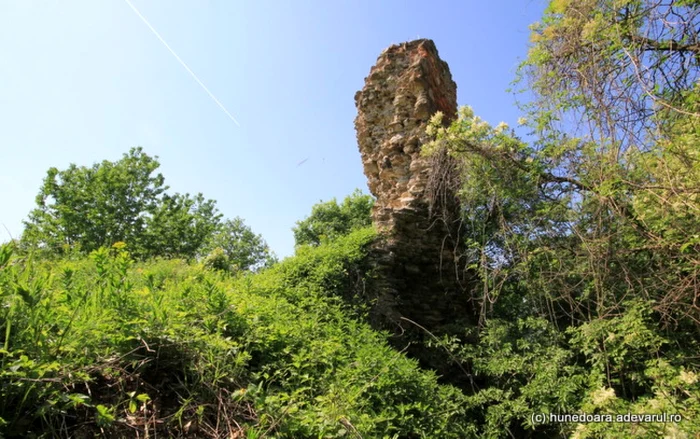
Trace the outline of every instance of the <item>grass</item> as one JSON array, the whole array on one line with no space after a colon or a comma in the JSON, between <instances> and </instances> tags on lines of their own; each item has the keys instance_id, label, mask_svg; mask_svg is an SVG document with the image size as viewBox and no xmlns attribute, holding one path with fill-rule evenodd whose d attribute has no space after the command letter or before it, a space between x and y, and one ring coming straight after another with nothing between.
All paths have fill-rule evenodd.
<instances>
[{"instance_id":1,"label":"grass","mask_svg":"<svg viewBox=\"0 0 700 439\"><path fill-rule=\"evenodd\" d=\"M455 388L438 384L434 373L420 369L414 361L389 347L386 334L374 331L338 297L358 294L367 274L360 264L375 234L366 228L322 247L301 249L295 256L261 273L233 276L179 260L158 260L135 264L124 247L98 250L89 257L48 261L10 255L9 244L0 251L0 332L3 342L0 352L0 437L150 437L321 438L330 437L369 438L469 437L473 432L466 397Z\"/></svg>"},{"instance_id":2,"label":"grass","mask_svg":"<svg viewBox=\"0 0 700 439\"><path fill-rule=\"evenodd\" d=\"M76 255L57 260L35 259L26 255L13 255L9 243L0 249L0 438L176 437L221 438L431 438L578 437L582 438L691 437L700 427L700 380L694 362L693 340L677 341L657 329L646 302L631 302L626 314L558 331L543 318L491 319L476 337L443 336L427 340L437 350L447 349L452 360L467 368L475 382L462 389L438 383L438 377L404 354L407 346L390 347L388 334L373 330L366 322L368 304L372 302L372 272L367 255L376 233L363 229L317 247L303 247L293 256L259 273L232 274L179 260L133 261L122 245L93 252L88 258ZM668 413L682 416L682 422L648 423L533 424L531 414L551 413L648 414ZM622 372L635 387L620 385Z\"/></svg>"}]
</instances>

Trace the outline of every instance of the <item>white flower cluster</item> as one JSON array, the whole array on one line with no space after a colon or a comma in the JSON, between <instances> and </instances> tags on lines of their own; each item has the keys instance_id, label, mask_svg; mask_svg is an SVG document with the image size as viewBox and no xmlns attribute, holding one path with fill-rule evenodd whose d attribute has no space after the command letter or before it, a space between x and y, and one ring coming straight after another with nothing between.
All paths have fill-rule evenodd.
<instances>
[{"instance_id":1,"label":"white flower cluster","mask_svg":"<svg viewBox=\"0 0 700 439\"><path fill-rule=\"evenodd\" d=\"M600 407L605 406L608 401L614 400L616 396L614 388L607 388L603 387L603 388L596 390L592 395L592 401L595 406Z\"/></svg>"}]
</instances>

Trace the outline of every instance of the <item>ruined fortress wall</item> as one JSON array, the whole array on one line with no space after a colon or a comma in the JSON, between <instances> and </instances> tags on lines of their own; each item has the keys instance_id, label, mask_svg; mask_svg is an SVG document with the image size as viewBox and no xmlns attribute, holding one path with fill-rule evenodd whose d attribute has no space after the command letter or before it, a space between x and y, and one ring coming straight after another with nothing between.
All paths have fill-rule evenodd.
<instances>
[{"instance_id":1,"label":"ruined fortress wall","mask_svg":"<svg viewBox=\"0 0 700 439\"><path fill-rule=\"evenodd\" d=\"M429 140L425 132L430 116L441 110L447 122L456 116L456 87L446 63L439 58L436 47L431 40L422 39L389 47L381 53L365 82L365 87L354 96L358 112L355 124L364 169L370 191L376 198L373 214L373 222L384 238L376 245L374 255L377 261L380 284L378 311L383 317L395 322L404 316L427 327L436 327L466 315L468 307L461 280L463 270L457 257L461 249L459 214L459 204L452 189L445 190L446 181L455 178L455 164L444 154L438 159L421 156L421 147ZM439 186L444 188L437 206L430 195Z\"/></svg>"}]
</instances>

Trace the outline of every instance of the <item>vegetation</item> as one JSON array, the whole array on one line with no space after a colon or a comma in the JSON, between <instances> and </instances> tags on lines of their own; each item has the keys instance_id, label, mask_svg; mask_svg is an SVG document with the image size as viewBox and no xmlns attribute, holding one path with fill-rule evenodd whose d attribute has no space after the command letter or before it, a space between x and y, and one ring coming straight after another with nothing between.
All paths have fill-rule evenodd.
<instances>
[{"instance_id":1,"label":"vegetation","mask_svg":"<svg viewBox=\"0 0 700 439\"><path fill-rule=\"evenodd\" d=\"M75 437L386 438L582 438L694 437L700 429L700 213L700 76L700 5L697 1L597 0L553 0L540 23L533 25L532 49L520 69L516 84L533 92L522 106L531 141L521 139L506 125L490 126L466 106L449 125L439 113L431 121L425 154L448 153L457 160L462 177L458 191L462 204L467 270L477 274L479 286L467 292L478 311L476 322L426 334L426 353L438 351L457 376L438 376L387 343L389 335L372 329L365 320L376 276L368 254L377 234L369 227L372 198L357 191L342 201L319 203L294 229L296 255L278 262L261 236L253 233L240 218L223 221L214 202L199 195L168 194L156 160L135 147L119 161L49 170L20 242L0 245L0 437ZM664 422L625 422L625 414L673 416ZM557 421L551 415L586 414L607 422Z\"/></svg>"},{"instance_id":2,"label":"vegetation","mask_svg":"<svg viewBox=\"0 0 700 439\"><path fill-rule=\"evenodd\" d=\"M156 157L150 157L140 148L133 148L117 162L104 161L91 167L79 167L73 164L66 170L50 169L36 199L37 207L30 214L20 243L24 250L42 253L46 255L65 255L72 252L87 254L102 247L108 247L119 242L129 242L130 254L139 259L165 257L190 259L205 256L220 246L224 255L223 266L246 270L270 263L274 258L262 237L254 234L241 218L222 222L214 200L205 199L201 193L194 196L178 194L168 195L162 174L153 175L160 165Z\"/></svg>"},{"instance_id":3,"label":"vegetation","mask_svg":"<svg viewBox=\"0 0 700 439\"><path fill-rule=\"evenodd\" d=\"M343 285L355 284L348 274L362 259L375 233L363 228L330 244L307 250L258 275L231 276L177 259L135 263L123 245L99 249L86 258L68 258L53 262L11 257L9 244L2 247L0 331L3 335L0 370L0 431L7 437L69 437L99 435L130 437L145 433L170 436L198 434L209 437L467 437L471 428L465 416L469 405L458 389L437 384L437 377L387 345L384 337L353 317L335 295Z\"/></svg>"},{"instance_id":4,"label":"vegetation","mask_svg":"<svg viewBox=\"0 0 700 439\"><path fill-rule=\"evenodd\" d=\"M492 127L465 106L455 122L445 127L441 113L435 116L428 131L435 139L426 151L427 155L446 150L460 162L464 185L459 188L467 231L467 267L478 272L483 288L470 292L480 311L478 333L444 340L464 367L476 376L484 402L484 435L498 437L505 431L519 438L532 429L549 434L577 437L689 437L700 430L698 372L700 329L699 285L700 175L700 117L698 79L698 10L696 2L600 1L552 1L541 23L533 25L533 46L515 84L526 85L535 96L523 105L534 142L526 143L504 124ZM677 413L684 421L675 423L547 423L536 427L527 416L542 412L605 414L644 413ZM462 342L477 337L478 344Z\"/></svg>"},{"instance_id":5,"label":"vegetation","mask_svg":"<svg viewBox=\"0 0 700 439\"><path fill-rule=\"evenodd\" d=\"M374 201L371 196L363 194L358 188L340 204L334 199L317 204L313 208L310 216L298 222L293 229L296 245L319 245L323 242L346 235L352 231L371 225L371 211Z\"/></svg>"},{"instance_id":6,"label":"vegetation","mask_svg":"<svg viewBox=\"0 0 700 439\"><path fill-rule=\"evenodd\" d=\"M272 265L277 260L260 234L254 234L241 218L237 217L232 220L228 220L221 224L210 236L201 250L202 254L208 255L208 260L216 268L227 270L250 270Z\"/></svg>"}]
</instances>

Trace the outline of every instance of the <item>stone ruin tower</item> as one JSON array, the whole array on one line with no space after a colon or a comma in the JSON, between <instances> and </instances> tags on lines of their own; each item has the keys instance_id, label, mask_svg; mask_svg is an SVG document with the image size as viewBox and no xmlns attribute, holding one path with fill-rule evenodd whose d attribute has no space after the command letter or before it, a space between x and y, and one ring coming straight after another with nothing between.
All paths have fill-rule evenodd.
<instances>
[{"instance_id":1,"label":"stone ruin tower","mask_svg":"<svg viewBox=\"0 0 700 439\"><path fill-rule=\"evenodd\" d=\"M406 317L427 328L436 328L456 320L468 318L469 304L464 290L466 281L462 262L459 214L459 204L455 195L457 171L454 161L443 152L429 158L421 155L421 148L429 139L426 133L427 122L438 110L444 113L446 122L455 119L457 110L456 87L447 64L439 58L436 47L431 40L421 39L390 47L382 52L365 81L364 88L354 96L358 113L355 121L358 143L369 188L376 200L373 212L373 222L383 236L375 246L374 253L378 282L378 301L374 311L381 319L405 328L412 325L400 319Z\"/></svg>"}]
</instances>

